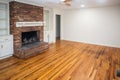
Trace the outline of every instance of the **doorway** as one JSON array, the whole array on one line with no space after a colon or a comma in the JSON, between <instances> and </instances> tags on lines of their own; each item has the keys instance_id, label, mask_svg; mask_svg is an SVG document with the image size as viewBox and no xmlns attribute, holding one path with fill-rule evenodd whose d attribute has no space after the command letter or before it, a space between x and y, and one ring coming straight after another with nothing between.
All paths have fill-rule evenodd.
<instances>
[{"instance_id":1,"label":"doorway","mask_svg":"<svg viewBox=\"0 0 120 80\"><path fill-rule=\"evenodd\" d=\"M60 36L61 32L60 34L61 30L61 15L56 15L56 40L60 40L61 34Z\"/></svg>"}]
</instances>

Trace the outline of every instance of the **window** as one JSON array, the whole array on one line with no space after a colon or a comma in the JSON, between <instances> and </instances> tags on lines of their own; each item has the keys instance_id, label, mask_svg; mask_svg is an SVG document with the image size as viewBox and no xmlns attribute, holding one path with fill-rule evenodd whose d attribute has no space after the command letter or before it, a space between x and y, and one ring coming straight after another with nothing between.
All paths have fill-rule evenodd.
<instances>
[{"instance_id":1,"label":"window","mask_svg":"<svg viewBox=\"0 0 120 80\"><path fill-rule=\"evenodd\" d=\"M0 3L0 35L7 35L9 33L8 28L8 4L4 3Z\"/></svg>"}]
</instances>

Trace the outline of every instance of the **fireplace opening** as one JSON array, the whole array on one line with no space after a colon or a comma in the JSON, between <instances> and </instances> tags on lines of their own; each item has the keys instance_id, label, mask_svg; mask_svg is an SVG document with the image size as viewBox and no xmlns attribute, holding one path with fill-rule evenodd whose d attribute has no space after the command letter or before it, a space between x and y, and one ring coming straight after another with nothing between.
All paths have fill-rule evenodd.
<instances>
[{"instance_id":1,"label":"fireplace opening","mask_svg":"<svg viewBox=\"0 0 120 80\"><path fill-rule=\"evenodd\" d=\"M32 44L38 42L39 42L39 31L31 31L29 32L22 32L22 46L29 45L27 44Z\"/></svg>"}]
</instances>

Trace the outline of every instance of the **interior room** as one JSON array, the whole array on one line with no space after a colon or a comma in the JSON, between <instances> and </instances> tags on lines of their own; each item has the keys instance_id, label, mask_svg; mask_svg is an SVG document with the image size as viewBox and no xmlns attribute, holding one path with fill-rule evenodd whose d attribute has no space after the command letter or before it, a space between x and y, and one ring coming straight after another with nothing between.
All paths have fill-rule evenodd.
<instances>
[{"instance_id":1,"label":"interior room","mask_svg":"<svg viewBox=\"0 0 120 80\"><path fill-rule=\"evenodd\" d=\"M120 80L120 0L0 0L0 80Z\"/></svg>"}]
</instances>

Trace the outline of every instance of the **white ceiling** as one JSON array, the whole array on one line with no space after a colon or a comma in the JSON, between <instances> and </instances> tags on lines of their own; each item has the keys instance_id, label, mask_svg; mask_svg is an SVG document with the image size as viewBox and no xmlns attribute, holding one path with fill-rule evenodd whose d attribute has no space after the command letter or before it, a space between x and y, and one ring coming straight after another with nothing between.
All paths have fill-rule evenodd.
<instances>
[{"instance_id":1,"label":"white ceiling","mask_svg":"<svg viewBox=\"0 0 120 80\"><path fill-rule=\"evenodd\" d=\"M68 9L76 9L81 8L82 3L83 4L86 6L84 8L96 7L111 6L116 5L120 5L120 0L72 0L71 5L72 6L67 6L62 2L60 1L62 0L16 0L14 1L18 1L32 4L42 6L53 8L57 8Z\"/></svg>"}]
</instances>

